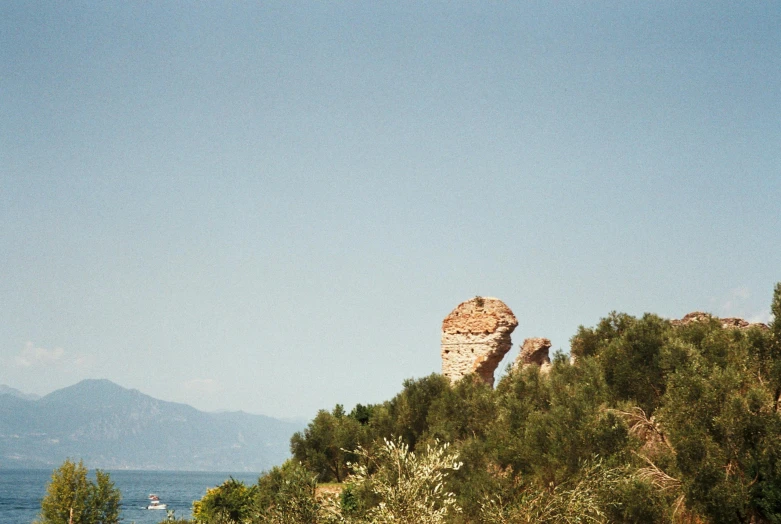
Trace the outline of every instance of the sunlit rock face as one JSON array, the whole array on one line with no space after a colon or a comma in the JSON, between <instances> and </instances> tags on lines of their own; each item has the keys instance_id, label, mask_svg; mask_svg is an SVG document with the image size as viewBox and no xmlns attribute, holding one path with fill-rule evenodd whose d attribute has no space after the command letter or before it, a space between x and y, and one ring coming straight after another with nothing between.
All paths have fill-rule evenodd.
<instances>
[{"instance_id":1,"label":"sunlit rock face","mask_svg":"<svg viewBox=\"0 0 781 524\"><path fill-rule=\"evenodd\" d=\"M768 329L767 325L763 323L751 323L741 318L729 317L720 318L704 312L697 311L686 314L681 320L671 320L672 326L682 326L697 322L709 322L712 318L719 322L723 328L746 329L753 327L758 327L762 329Z\"/></svg>"},{"instance_id":2,"label":"sunlit rock face","mask_svg":"<svg viewBox=\"0 0 781 524\"><path fill-rule=\"evenodd\" d=\"M484 297L476 297L457 306L443 321L441 340L442 374L454 382L473 372L490 385L494 385L494 372L504 356L512 347L511 334L518 324L517 319L509 308L500 299Z\"/></svg>"},{"instance_id":3,"label":"sunlit rock face","mask_svg":"<svg viewBox=\"0 0 781 524\"><path fill-rule=\"evenodd\" d=\"M539 365L543 370L547 370L550 365L549 351L551 347L551 341L546 338L528 338L524 340L520 353L514 364L515 369L530 365Z\"/></svg>"}]
</instances>

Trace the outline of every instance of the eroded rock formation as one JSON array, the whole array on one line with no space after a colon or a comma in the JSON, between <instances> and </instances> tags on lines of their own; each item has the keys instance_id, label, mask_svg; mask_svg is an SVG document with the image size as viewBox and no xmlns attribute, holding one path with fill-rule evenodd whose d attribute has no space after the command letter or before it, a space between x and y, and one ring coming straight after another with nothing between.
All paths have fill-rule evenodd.
<instances>
[{"instance_id":1,"label":"eroded rock formation","mask_svg":"<svg viewBox=\"0 0 781 524\"><path fill-rule=\"evenodd\" d=\"M457 306L443 321L441 340L442 374L454 382L471 373L475 373L488 384L494 385L494 372L504 356L512 347L511 334L518 324L517 320L512 312L500 299L484 297L476 297Z\"/></svg>"},{"instance_id":2,"label":"eroded rock formation","mask_svg":"<svg viewBox=\"0 0 781 524\"><path fill-rule=\"evenodd\" d=\"M513 364L516 368L534 364L543 367L547 367L550 363L549 351L551 347L551 341L546 338L528 338L524 340L520 353Z\"/></svg>"},{"instance_id":3,"label":"eroded rock formation","mask_svg":"<svg viewBox=\"0 0 781 524\"><path fill-rule=\"evenodd\" d=\"M751 323L741 318L733 317L728 317L720 318L704 312L697 311L686 314L681 320L671 320L671 324L674 326L680 326L689 324L695 322L707 322L713 319L718 320L723 328L746 329L756 326L764 329L768 329L767 325L763 323Z\"/></svg>"}]
</instances>

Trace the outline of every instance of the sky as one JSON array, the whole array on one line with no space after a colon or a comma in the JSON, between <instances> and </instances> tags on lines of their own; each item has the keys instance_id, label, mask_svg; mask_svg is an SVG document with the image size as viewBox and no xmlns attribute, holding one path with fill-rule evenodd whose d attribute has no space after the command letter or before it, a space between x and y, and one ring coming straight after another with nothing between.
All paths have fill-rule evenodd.
<instances>
[{"instance_id":1,"label":"sky","mask_svg":"<svg viewBox=\"0 0 781 524\"><path fill-rule=\"evenodd\" d=\"M440 372L440 323L460 302L479 296L500 297L518 317L513 349L500 365L500 375L527 337L548 337L565 354L579 325L592 326L612 311L677 318L695 310L768 322L774 284L781 280L781 6L776 2L398 2L56 2L10 1L0 4L0 384L41 395L88 378L105 378L160 399L181 402L206 410L239 410L278 417L311 418L318 409L381 402L400 392L404 380Z\"/></svg>"}]
</instances>

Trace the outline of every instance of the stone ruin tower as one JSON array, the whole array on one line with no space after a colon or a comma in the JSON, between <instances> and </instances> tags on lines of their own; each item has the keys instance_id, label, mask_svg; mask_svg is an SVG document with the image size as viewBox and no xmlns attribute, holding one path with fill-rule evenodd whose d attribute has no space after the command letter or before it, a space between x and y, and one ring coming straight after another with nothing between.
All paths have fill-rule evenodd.
<instances>
[{"instance_id":1,"label":"stone ruin tower","mask_svg":"<svg viewBox=\"0 0 781 524\"><path fill-rule=\"evenodd\" d=\"M443 321L441 340L442 374L453 382L457 381L467 374L474 373L491 386L494 384L494 372L505 355L512 348L511 335L518 323L513 313L500 299L484 297L476 297L457 306Z\"/></svg>"}]
</instances>

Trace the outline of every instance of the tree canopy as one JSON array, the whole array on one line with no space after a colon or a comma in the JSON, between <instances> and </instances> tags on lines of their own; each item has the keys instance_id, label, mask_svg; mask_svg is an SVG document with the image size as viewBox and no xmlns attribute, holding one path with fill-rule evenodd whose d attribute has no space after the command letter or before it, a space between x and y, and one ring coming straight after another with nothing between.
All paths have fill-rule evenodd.
<instances>
[{"instance_id":1,"label":"tree canopy","mask_svg":"<svg viewBox=\"0 0 781 524\"><path fill-rule=\"evenodd\" d=\"M95 481L89 480L87 469L82 462L76 463L67 459L60 467L53 472L51 481L48 485L46 494L41 503L40 524L113 524L119 522L121 494L110 479L109 474L99 470L95 471Z\"/></svg>"}]
</instances>

